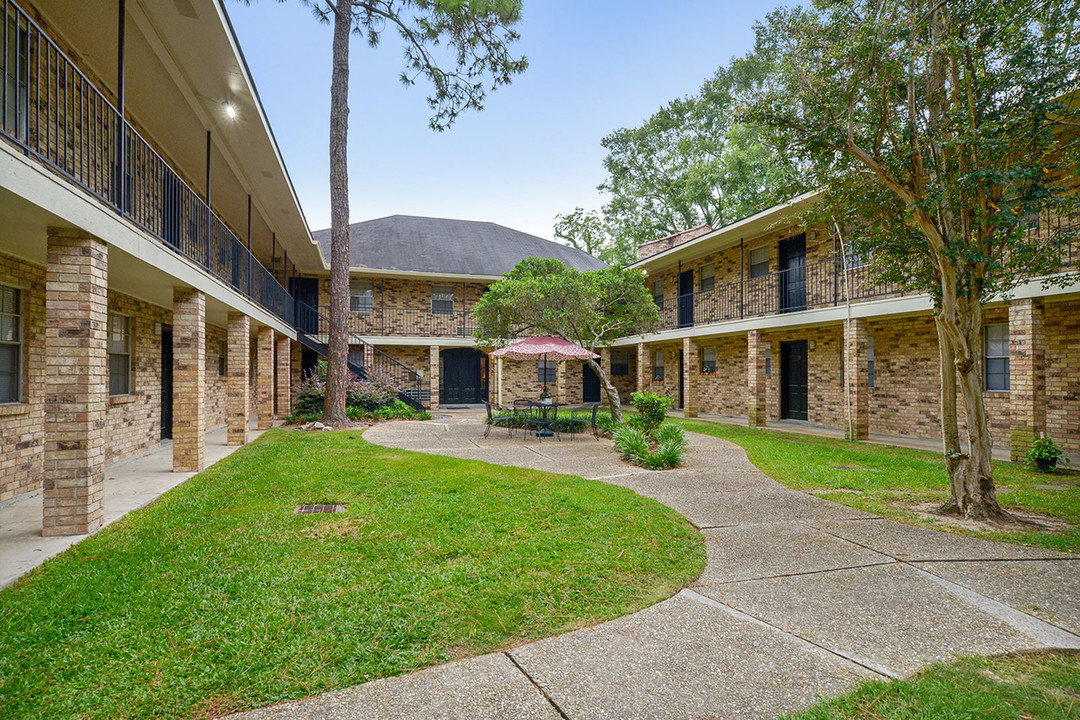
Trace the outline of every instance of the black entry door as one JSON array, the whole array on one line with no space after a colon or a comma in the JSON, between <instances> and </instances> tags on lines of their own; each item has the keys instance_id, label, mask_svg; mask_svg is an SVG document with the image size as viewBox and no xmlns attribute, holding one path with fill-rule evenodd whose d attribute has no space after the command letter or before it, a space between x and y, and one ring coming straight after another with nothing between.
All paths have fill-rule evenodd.
<instances>
[{"instance_id":1,"label":"black entry door","mask_svg":"<svg viewBox=\"0 0 1080 720\"><path fill-rule=\"evenodd\" d=\"M679 327L686 327L694 325L694 296L693 291L694 285L693 270L688 270L679 273L678 291L679 295L678 303L679 321Z\"/></svg>"},{"instance_id":2,"label":"black entry door","mask_svg":"<svg viewBox=\"0 0 1080 720\"><path fill-rule=\"evenodd\" d=\"M808 372L807 341L781 342L781 395L780 410L781 418L787 419L808 420Z\"/></svg>"},{"instance_id":3,"label":"black entry door","mask_svg":"<svg viewBox=\"0 0 1080 720\"><path fill-rule=\"evenodd\" d=\"M805 233L780 241L778 248L779 272L779 308L781 312L806 309L806 258Z\"/></svg>"},{"instance_id":4,"label":"black entry door","mask_svg":"<svg viewBox=\"0 0 1080 720\"><path fill-rule=\"evenodd\" d=\"M173 411L173 342L171 326L163 326L161 334L161 405L160 440L172 439Z\"/></svg>"},{"instance_id":5,"label":"black entry door","mask_svg":"<svg viewBox=\"0 0 1080 720\"><path fill-rule=\"evenodd\" d=\"M583 373L582 400L587 403L592 402L600 402L601 396L601 385L599 377L588 364L582 363Z\"/></svg>"},{"instance_id":6,"label":"black entry door","mask_svg":"<svg viewBox=\"0 0 1080 720\"><path fill-rule=\"evenodd\" d=\"M318 305L318 279L294 277L290 278L289 289L296 302L296 315L297 329L306 333L317 334L319 330L317 313Z\"/></svg>"},{"instance_id":7,"label":"black entry door","mask_svg":"<svg viewBox=\"0 0 1080 720\"><path fill-rule=\"evenodd\" d=\"M440 386L440 402L447 404L475 404L486 400L487 391L484 364L486 357L476 350L468 348L442 350L442 372Z\"/></svg>"}]
</instances>

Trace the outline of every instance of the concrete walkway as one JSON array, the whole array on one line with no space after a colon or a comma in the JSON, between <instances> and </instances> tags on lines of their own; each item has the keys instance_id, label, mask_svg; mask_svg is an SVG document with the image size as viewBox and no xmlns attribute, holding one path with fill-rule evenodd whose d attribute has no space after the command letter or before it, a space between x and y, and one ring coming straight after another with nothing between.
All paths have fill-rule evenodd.
<instances>
[{"instance_id":1,"label":"concrete walkway","mask_svg":"<svg viewBox=\"0 0 1080 720\"><path fill-rule=\"evenodd\" d=\"M1080 648L1080 556L989 542L906 526L783 487L754 468L741 448L719 439L693 434L685 468L651 473L618 461L609 443L584 436L560 442L513 439L497 428L486 441L476 413L462 413L440 422L382 424L366 431L364 438L387 446L584 476L627 487L672 507L702 530L709 562L700 580L670 599L623 618L498 653L462 660L316 697L241 714L244 720L407 718L671 719L768 718L807 706L818 697L840 694L865 678L902 677L940 659L1040 648Z\"/></svg>"},{"instance_id":2,"label":"concrete walkway","mask_svg":"<svg viewBox=\"0 0 1080 720\"><path fill-rule=\"evenodd\" d=\"M10 585L23 575L90 535L42 537L42 490L38 489L0 502L0 589ZM147 452L106 466L105 472L103 528L130 512L151 502L168 490L193 477L196 473L172 473L172 441L165 441L158 447ZM205 439L205 462L206 468L240 448L226 445L226 427L222 426L207 432ZM248 435L249 442L261 435L253 423Z\"/></svg>"}]
</instances>

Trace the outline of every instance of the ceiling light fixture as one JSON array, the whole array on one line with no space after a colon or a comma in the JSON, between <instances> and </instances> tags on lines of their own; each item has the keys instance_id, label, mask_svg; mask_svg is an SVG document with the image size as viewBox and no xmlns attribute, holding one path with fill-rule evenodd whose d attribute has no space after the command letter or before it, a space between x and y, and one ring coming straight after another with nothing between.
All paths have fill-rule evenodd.
<instances>
[{"instance_id":1,"label":"ceiling light fixture","mask_svg":"<svg viewBox=\"0 0 1080 720\"><path fill-rule=\"evenodd\" d=\"M237 118L237 111L234 105L230 102L226 102L224 105L225 114L229 119L234 120Z\"/></svg>"}]
</instances>

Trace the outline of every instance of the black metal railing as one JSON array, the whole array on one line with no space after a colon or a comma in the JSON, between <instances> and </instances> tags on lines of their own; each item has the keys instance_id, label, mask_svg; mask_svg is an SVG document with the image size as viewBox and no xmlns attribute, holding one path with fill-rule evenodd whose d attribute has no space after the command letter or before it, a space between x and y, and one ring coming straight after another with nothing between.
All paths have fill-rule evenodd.
<instances>
[{"instance_id":1,"label":"black metal railing","mask_svg":"<svg viewBox=\"0 0 1080 720\"><path fill-rule=\"evenodd\" d=\"M361 379L367 379L375 374L388 378L397 391L399 398L417 409L423 409L424 404L430 403L430 390L425 381L424 373L413 369L392 358L351 331L348 335L349 353L348 368ZM328 353L329 317L306 303L296 301L296 325L298 342L325 357Z\"/></svg>"},{"instance_id":2,"label":"black metal railing","mask_svg":"<svg viewBox=\"0 0 1080 720\"><path fill-rule=\"evenodd\" d=\"M3 84L0 90L0 134L177 252L292 326L294 305L289 294L205 202L151 146L33 20L13 0L3 0L3 56L0 60Z\"/></svg>"},{"instance_id":3,"label":"black metal railing","mask_svg":"<svg viewBox=\"0 0 1080 720\"><path fill-rule=\"evenodd\" d=\"M436 312L428 307L418 307L414 308L374 305L366 307L354 308L349 314L349 332L371 336L452 337L461 338L472 336L475 330L475 323L472 312L464 309Z\"/></svg>"}]
</instances>

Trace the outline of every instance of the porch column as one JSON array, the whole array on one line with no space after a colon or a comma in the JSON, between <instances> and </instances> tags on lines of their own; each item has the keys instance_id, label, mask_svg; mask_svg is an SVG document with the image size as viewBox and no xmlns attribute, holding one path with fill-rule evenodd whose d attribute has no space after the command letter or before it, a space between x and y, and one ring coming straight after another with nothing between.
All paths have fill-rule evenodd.
<instances>
[{"instance_id":1,"label":"porch column","mask_svg":"<svg viewBox=\"0 0 1080 720\"><path fill-rule=\"evenodd\" d=\"M299 385L302 379L302 347L299 342L291 341L290 346L291 363L290 370L290 410L296 407L299 391Z\"/></svg>"},{"instance_id":2,"label":"porch column","mask_svg":"<svg viewBox=\"0 0 1080 720\"><path fill-rule=\"evenodd\" d=\"M291 341L289 337L284 335L277 335L276 344L276 386L275 390L276 412L277 417L283 419L291 415L291 393L290 389L291 375Z\"/></svg>"},{"instance_id":3,"label":"porch column","mask_svg":"<svg viewBox=\"0 0 1080 720\"><path fill-rule=\"evenodd\" d=\"M108 367L107 244L87 234L61 228L49 228L47 241L45 354L48 359L44 394L43 503L42 536L87 534L94 531L102 525L105 454L105 417L108 394Z\"/></svg>"},{"instance_id":4,"label":"porch column","mask_svg":"<svg viewBox=\"0 0 1080 720\"><path fill-rule=\"evenodd\" d=\"M691 338L684 338L683 345L683 375L682 379L683 387L683 418L698 417L699 407L698 389L700 376L698 347L695 340Z\"/></svg>"},{"instance_id":5,"label":"porch column","mask_svg":"<svg viewBox=\"0 0 1080 720\"><path fill-rule=\"evenodd\" d=\"M747 406L748 426L764 427L767 422L767 404L765 362L766 350L768 344L760 331L752 330L748 332L748 385Z\"/></svg>"},{"instance_id":6,"label":"porch column","mask_svg":"<svg viewBox=\"0 0 1080 720\"><path fill-rule=\"evenodd\" d=\"M651 355L648 350L648 346L644 343L637 344L637 367L636 388L638 392L646 392L649 388L651 381Z\"/></svg>"},{"instance_id":7,"label":"porch column","mask_svg":"<svg viewBox=\"0 0 1080 720\"><path fill-rule=\"evenodd\" d=\"M275 368L275 353L274 330L267 326L260 326L257 332L257 347L256 370L257 374L256 393L256 409L257 429L264 430L271 428L273 423Z\"/></svg>"},{"instance_id":8,"label":"porch column","mask_svg":"<svg viewBox=\"0 0 1080 720\"><path fill-rule=\"evenodd\" d=\"M556 363L557 371L554 397L556 402L569 402L568 396L567 377L569 370L569 361L560 361Z\"/></svg>"},{"instance_id":9,"label":"porch column","mask_svg":"<svg viewBox=\"0 0 1080 720\"><path fill-rule=\"evenodd\" d=\"M204 465L206 424L205 401L205 295L200 291L190 288L175 287L173 295L173 406L173 472L199 472Z\"/></svg>"},{"instance_id":10,"label":"porch column","mask_svg":"<svg viewBox=\"0 0 1080 720\"><path fill-rule=\"evenodd\" d=\"M1009 372L1011 428L1010 437L1010 458L1015 462L1025 462L1032 441L1046 431L1045 350L1044 313L1042 300L1034 299L1013 300L1009 309Z\"/></svg>"},{"instance_id":11,"label":"porch column","mask_svg":"<svg viewBox=\"0 0 1080 720\"><path fill-rule=\"evenodd\" d=\"M845 321L844 334L844 361L845 403L850 403L850 408L845 407L845 438L849 440L864 440L868 438L869 430L869 391L867 326L865 319L851 319Z\"/></svg>"},{"instance_id":12,"label":"porch column","mask_svg":"<svg viewBox=\"0 0 1080 720\"><path fill-rule=\"evenodd\" d=\"M439 368L440 352L440 347L436 345L429 346L429 386L430 398L429 405L430 409L434 410L439 408L440 396L440 372Z\"/></svg>"},{"instance_id":13,"label":"porch column","mask_svg":"<svg viewBox=\"0 0 1080 720\"><path fill-rule=\"evenodd\" d=\"M249 424L250 318L242 313L229 312L228 317L227 394L227 445L246 445Z\"/></svg>"},{"instance_id":14,"label":"porch column","mask_svg":"<svg viewBox=\"0 0 1080 720\"><path fill-rule=\"evenodd\" d=\"M363 360L365 368L373 368L375 363L374 358L374 347L368 343L363 344Z\"/></svg>"}]
</instances>

